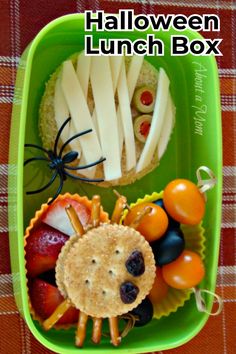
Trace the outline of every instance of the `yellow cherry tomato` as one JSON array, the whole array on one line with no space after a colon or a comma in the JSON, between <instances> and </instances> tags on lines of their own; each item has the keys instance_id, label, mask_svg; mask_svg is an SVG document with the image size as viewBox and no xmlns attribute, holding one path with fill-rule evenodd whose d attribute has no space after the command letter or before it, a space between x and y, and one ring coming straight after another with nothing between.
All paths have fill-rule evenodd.
<instances>
[{"instance_id":1,"label":"yellow cherry tomato","mask_svg":"<svg viewBox=\"0 0 236 354\"><path fill-rule=\"evenodd\" d=\"M188 250L184 250L180 256L174 261L162 267L162 274L165 281L168 285L174 288L179 289L186 289L194 287L201 282L205 274L204 266L200 256L196 253Z\"/></svg>"},{"instance_id":2,"label":"yellow cherry tomato","mask_svg":"<svg viewBox=\"0 0 236 354\"><path fill-rule=\"evenodd\" d=\"M145 237L148 242L151 242L156 240L163 236L168 226L168 218L166 212L159 206L152 203L141 203L133 207L128 213L124 221L124 225L130 225L137 217L142 210L147 207L151 207L151 211L141 219L140 223L136 229Z\"/></svg>"},{"instance_id":3,"label":"yellow cherry tomato","mask_svg":"<svg viewBox=\"0 0 236 354\"><path fill-rule=\"evenodd\" d=\"M153 304L157 304L160 303L163 298L167 295L168 291L168 286L164 280L162 273L162 271L160 267L157 267L156 270L156 277L152 288L148 296L151 301Z\"/></svg>"},{"instance_id":4,"label":"yellow cherry tomato","mask_svg":"<svg viewBox=\"0 0 236 354\"><path fill-rule=\"evenodd\" d=\"M169 183L164 190L163 196L163 200L165 208L168 214L174 219L179 222L183 224L191 225L195 225L201 222L205 212L205 201L203 196L198 189L196 185L192 182L188 180L184 179L176 179Z\"/></svg>"}]
</instances>

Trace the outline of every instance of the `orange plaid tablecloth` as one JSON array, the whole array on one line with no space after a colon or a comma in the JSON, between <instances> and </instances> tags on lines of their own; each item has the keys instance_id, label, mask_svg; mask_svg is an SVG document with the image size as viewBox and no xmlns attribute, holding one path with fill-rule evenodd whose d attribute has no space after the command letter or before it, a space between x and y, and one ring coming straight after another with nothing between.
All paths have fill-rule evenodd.
<instances>
[{"instance_id":1,"label":"orange plaid tablecloth","mask_svg":"<svg viewBox=\"0 0 236 354\"><path fill-rule=\"evenodd\" d=\"M236 192L235 176L236 172L235 146L236 136L236 68L236 5L234 0L193 0L187 1L175 0L171 1L161 0L143 0L99 1L53 0L49 1L35 0L0 0L1 20L0 29L0 122L1 126L0 133L0 334L0 354L7 354L51 353L36 341L19 315L14 300L12 288L8 238L7 199L8 158L9 137L15 76L18 62L24 49L42 27L55 18L65 14L76 12L82 12L86 9L103 9L107 12L116 12L121 8L133 8L136 13L181 13L188 15L195 13L214 13L219 15L221 20L221 32L218 36L223 39L221 46L223 56L218 58L218 62L221 87L222 119L223 131L223 172L224 178L223 201L223 214L217 288L217 292L224 300L224 307L221 316L210 318L203 330L190 342L179 348L167 351L168 354L180 353L185 354L204 353L225 354L236 353L235 339L236 327L236 238L235 204Z\"/></svg>"}]
</instances>

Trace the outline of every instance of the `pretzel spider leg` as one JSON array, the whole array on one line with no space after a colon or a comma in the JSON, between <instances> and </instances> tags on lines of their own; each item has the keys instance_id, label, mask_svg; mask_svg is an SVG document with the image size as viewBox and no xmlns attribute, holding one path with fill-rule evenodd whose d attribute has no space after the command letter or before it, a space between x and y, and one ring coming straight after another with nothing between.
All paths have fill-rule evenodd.
<instances>
[{"instance_id":1,"label":"pretzel spider leg","mask_svg":"<svg viewBox=\"0 0 236 354\"><path fill-rule=\"evenodd\" d=\"M102 333L102 320L103 322L102 318L99 318L93 317L93 324L92 335L92 339L93 343L98 344L99 344L101 339Z\"/></svg>"},{"instance_id":2,"label":"pretzel spider leg","mask_svg":"<svg viewBox=\"0 0 236 354\"><path fill-rule=\"evenodd\" d=\"M118 346L120 344L121 340L120 333L119 335L118 321L118 317L112 317L110 318L109 319L109 327L110 331L111 341L114 346Z\"/></svg>"},{"instance_id":3,"label":"pretzel spider leg","mask_svg":"<svg viewBox=\"0 0 236 354\"><path fill-rule=\"evenodd\" d=\"M100 196L96 195L94 195L92 199L91 219L92 226L94 227L98 227L100 223L100 217L101 203Z\"/></svg>"},{"instance_id":4,"label":"pretzel spider leg","mask_svg":"<svg viewBox=\"0 0 236 354\"><path fill-rule=\"evenodd\" d=\"M65 208L71 224L73 228L76 233L77 234L81 237L85 232L85 231L81 222L75 210L72 206L73 205L69 205Z\"/></svg>"},{"instance_id":5,"label":"pretzel spider leg","mask_svg":"<svg viewBox=\"0 0 236 354\"><path fill-rule=\"evenodd\" d=\"M79 316L77 328L76 335L76 340L75 342L77 347L82 347L86 336L86 328L88 319L88 315L81 311L80 310Z\"/></svg>"},{"instance_id":6,"label":"pretzel spider leg","mask_svg":"<svg viewBox=\"0 0 236 354\"><path fill-rule=\"evenodd\" d=\"M124 208L127 206L127 198L125 196L119 195L119 196L116 202L111 219L111 222L114 223L119 224Z\"/></svg>"},{"instance_id":7,"label":"pretzel spider leg","mask_svg":"<svg viewBox=\"0 0 236 354\"><path fill-rule=\"evenodd\" d=\"M71 303L69 299L66 299L61 303L51 315L50 317L43 322L43 328L46 330L48 330L52 328L59 320L71 306Z\"/></svg>"}]
</instances>

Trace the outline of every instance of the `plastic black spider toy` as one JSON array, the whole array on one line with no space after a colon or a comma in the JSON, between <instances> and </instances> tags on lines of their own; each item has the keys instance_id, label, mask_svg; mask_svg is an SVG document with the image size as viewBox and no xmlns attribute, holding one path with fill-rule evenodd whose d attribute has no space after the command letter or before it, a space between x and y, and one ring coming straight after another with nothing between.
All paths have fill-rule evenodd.
<instances>
[{"instance_id":1,"label":"plastic black spider toy","mask_svg":"<svg viewBox=\"0 0 236 354\"><path fill-rule=\"evenodd\" d=\"M66 146L73 140L88 133L92 132L92 129L86 130L79 133L70 138L64 143L60 149L59 154L57 154L58 142L62 132L65 127L71 119L70 116L63 124L60 128L57 134L55 141L53 150L47 150L42 147L32 144L25 144L25 147L32 147L40 150L44 152L48 157L35 157L28 159L24 162L24 166L33 161L40 160L47 161L50 169L54 170L53 174L51 178L47 184L41 188L33 191L26 192L27 195L39 193L43 191L49 187L55 180L57 176L59 176L60 182L59 186L54 196L47 204L51 204L57 197L61 193L63 186L64 181L69 177L83 181L92 182L102 182L104 179L88 179L90 178L76 176L68 172L68 170L80 170L88 168L96 165L106 160L102 157L98 160L94 162L87 165L73 167L68 165L69 164L77 159L79 153L75 151L71 151L63 155L63 152Z\"/></svg>"}]
</instances>

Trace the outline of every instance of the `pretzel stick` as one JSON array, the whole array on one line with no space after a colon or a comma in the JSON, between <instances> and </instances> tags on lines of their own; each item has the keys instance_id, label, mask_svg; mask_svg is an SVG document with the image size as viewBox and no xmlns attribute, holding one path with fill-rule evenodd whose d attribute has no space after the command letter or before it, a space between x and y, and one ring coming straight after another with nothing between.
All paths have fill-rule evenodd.
<instances>
[{"instance_id":1,"label":"pretzel stick","mask_svg":"<svg viewBox=\"0 0 236 354\"><path fill-rule=\"evenodd\" d=\"M112 317L110 318L109 319L109 325L110 331L111 341L114 346L118 346L120 344L121 340L120 333L119 335L118 322L118 317Z\"/></svg>"},{"instance_id":2,"label":"pretzel stick","mask_svg":"<svg viewBox=\"0 0 236 354\"><path fill-rule=\"evenodd\" d=\"M54 324L56 324L59 320L71 306L71 303L68 298L61 303L51 315L50 317L43 322L43 328L46 330L48 330L52 328Z\"/></svg>"},{"instance_id":3,"label":"pretzel stick","mask_svg":"<svg viewBox=\"0 0 236 354\"><path fill-rule=\"evenodd\" d=\"M139 212L138 211L136 218L131 222L132 223L128 226L133 228L136 229L137 229L144 216L145 216L151 212L152 210L152 208L148 206L144 208Z\"/></svg>"},{"instance_id":4,"label":"pretzel stick","mask_svg":"<svg viewBox=\"0 0 236 354\"><path fill-rule=\"evenodd\" d=\"M101 207L100 196L98 195L94 195L92 199L92 203L91 218L92 226L94 227L98 227L100 223L100 211Z\"/></svg>"},{"instance_id":5,"label":"pretzel stick","mask_svg":"<svg viewBox=\"0 0 236 354\"><path fill-rule=\"evenodd\" d=\"M77 327L76 336L76 346L81 347L82 347L86 336L86 327L88 319L88 315L83 312L80 311L79 316Z\"/></svg>"},{"instance_id":6,"label":"pretzel stick","mask_svg":"<svg viewBox=\"0 0 236 354\"><path fill-rule=\"evenodd\" d=\"M76 233L81 237L85 232L80 220L75 210L72 205L67 205L65 209L70 221L73 228Z\"/></svg>"},{"instance_id":7,"label":"pretzel stick","mask_svg":"<svg viewBox=\"0 0 236 354\"><path fill-rule=\"evenodd\" d=\"M127 200L125 196L119 195L118 199L117 199L113 213L111 218L111 222L114 223L119 224L122 213L124 209L127 205Z\"/></svg>"},{"instance_id":8,"label":"pretzel stick","mask_svg":"<svg viewBox=\"0 0 236 354\"><path fill-rule=\"evenodd\" d=\"M102 318L99 318L93 317L93 325L92 336L92 340L95 344L99 344L101 339L102 331Z\"/></svg>"}]
</instances>

